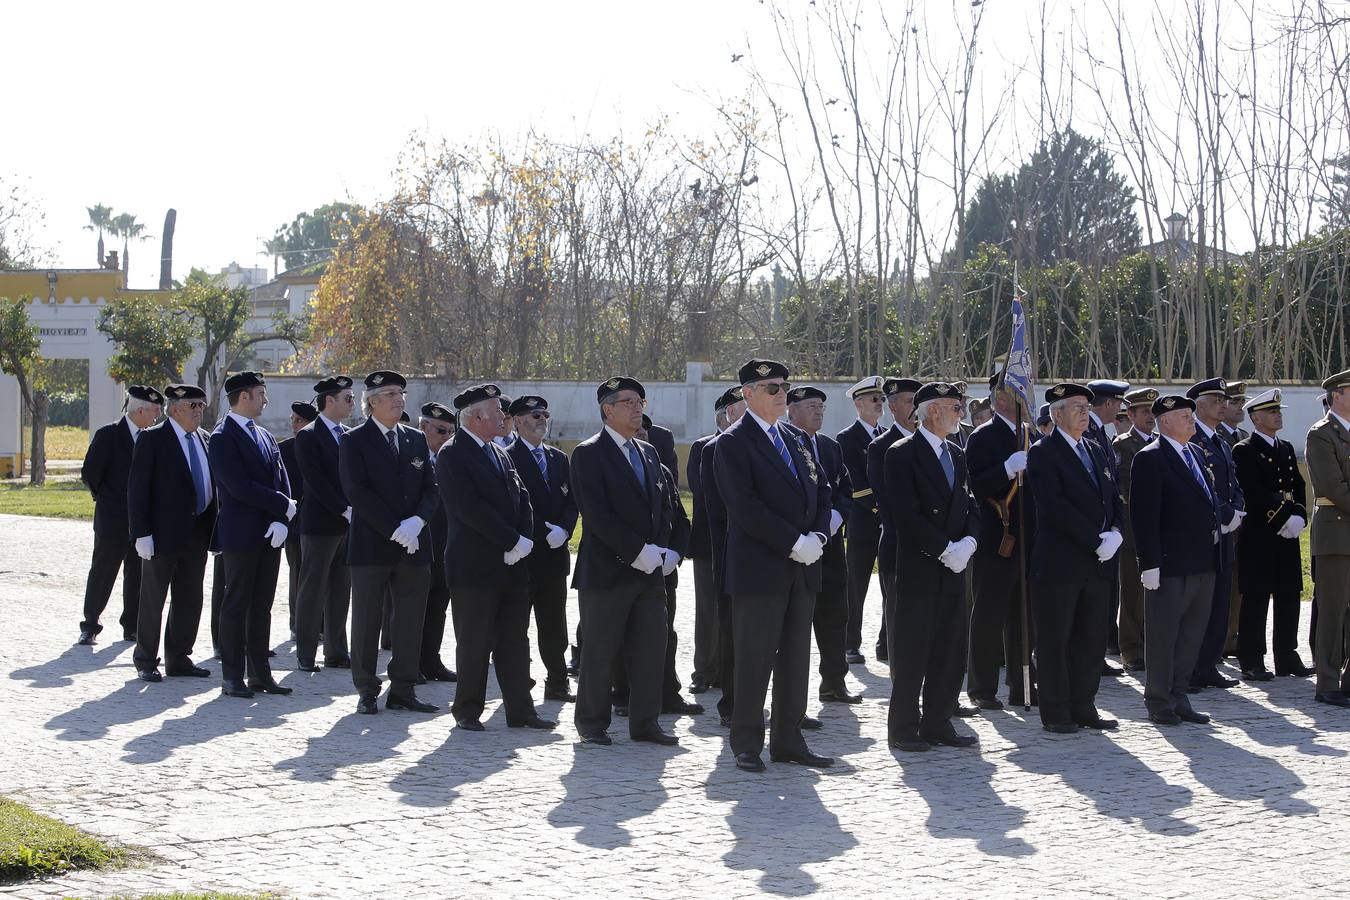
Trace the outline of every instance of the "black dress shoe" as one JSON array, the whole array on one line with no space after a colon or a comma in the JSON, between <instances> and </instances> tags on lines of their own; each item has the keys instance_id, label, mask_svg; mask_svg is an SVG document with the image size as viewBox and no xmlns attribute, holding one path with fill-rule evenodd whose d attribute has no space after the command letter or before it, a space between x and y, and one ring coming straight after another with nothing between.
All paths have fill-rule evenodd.
<instances>
[{"instance_id":1,"label":"black dress shoe","mask_svg":"<svg viewBox=\"0 0 1350 900\"><path fill-rule=\"evenodd\" d=\"M466 718L456 720L456 726L460 729L472 732L484 732L485 728L479 720Z\"/></svg>"},{"instance_id":2,"label":"black dress shoe","mask_svg":"<svg viewBox=\"0 0 1350 900\"><path fill-rule=\"evenodd\" d=\"M267 654L269 658L275 658L277 654L275 650L270 650L269 648L268 654Z\"/></svg>"},{"instance_id":3,"label":"black dress shoe","mask_svg":"<svg viewBox=\"0 0 1350 900\"><path fill-rule=\"evenodd\" d=\"M603 746L608 746L613 743L612 738L605 732L581 732L578 737L582 743Z\"/></svg>"},{"instance_id":4,"label":"black dress shoe","mask_svg":"<svg viewBox=\"0 0 1350 900\"><path fill-rule=\"evenodd\" d=\"M833 766L834 762L833 758L815 754L806 749L782 753L770 752L770 759L775 762L782 762L817 768L824 768Z\"/></svg>"},{"instance_id":5,"label":"black dress shoe","mask_svg":"<svg viewBox=\"0 0 1350 900\"><path fill-rule=\"evenodd\" d=\"M376 697L362 697L358 699L357 713L371 715L378 713L378 706Z\"/></svg>"},{"instance_id":6,"label":"black dress shoe","mask_svg":"<svg viewBox=\"0 0 1350 900\"><path fill-rule=\"evenodd\" d=\"M1236 686L1239 682L1237 679L1231 679L1224 676L1216 671L1203 673L1199 678L1200 683L1204 686L1225 689Z\"/></svg>"},{"instance_id":7,"label":"black dress shoe","mask_svg":"<svg viewBox=\"0 0 1350 900\"><path fill-rule=\"evenodd\" d=\"M730 728L732 725L732 716L719 716L719 724L723 727Z\"/></svg>"},{"instance_id":8,"label":"black dress shoe","mask_svg":"<svg viewBox=\"0 0 1350 900\"><path fill-rule=\"evenodd\" d=\"M292 693L293 689L289 687L282 686L272 679L263 680L257 679L252 679L247 682L247 687L252 691L276 695L288 695Z\"/></svg>"},{"instance_id":9,"label":"black dress shoe","mask_svg":"<svg viewBox=\"0 0 1350 900\"><path fill-rule=\"evenodd\" d=\"M959 735L955 733L941 735L924 737L923 739L935 746L939 745L953 747L962 748L974 746L978 743L978 739L974 736L964 735Z\"/></svg>"},{"instance_id":10,"label":"black dress shoe","mask_svg":"<svg viewBox=\"0 0 1350 900\"><path fill-rule=\"evenodd\" d=\"M1049 722L1043 724L1043 729L1048 732L1059 734L1072 734L1076 733L1080 730L1080 726L1074 722Z\"/></svg>"},{"instance_id":11,"label":"black dress shoe","mask_svg":"<svg viewBox=\"0 0 1350 900\"><path fill-rule=\"evenodd\" d=\"M1140 673L1146 671L1145 663L1141 661L1135 661L1133 662L1127 662L1123 665L1127 671L1133 673Z\"/></svg>"},{"instance_id":12,"label":"black dress shoe","mask_svg":"<svg viewBox=\"0 0 1350 900\"><path fill-rule=\"evenodd\" d=\"M701 678L696 677L691 680L689 689L691 694L702 694L710 688L708 682Z\"/></svg>"},{"instance_id":13,"label":"black dress shoe","mask_svg":"<svg viewBox=\"0 0 1350 900\"><path fill-rule=\"evenodd\" d=\"M422 713L430 713L438 711L438 706L421 701L412 693L405 695L396 694L391 691L387 696L385 705L386 709L400 709Z\"/></svg>"},{"instance_id":14,"label":"black dress shoe","mask_svg":"<svg viewBox=\"0 0 1350 900\"><path fill-rule=\"evenodd\" d=\"M995 711L1005 709L1004 705L1000 700L995 697L972 697L971 700L980 710L991 710Z\"/></svg>"},{"instance_id":15,"label":"black dress shoe","mask_svg":"<svg viewBox=\"0 0 1350 900\"><path fill-rule=\"evenodd\" d=\"M1103 659L1103 664L1101 674L1104 677L1118 677L1123 674L1123 670L1107 661Z\"/></svg>"},{"instance_id":16,"label":"black dress shoe","mask_svg":"<svg viewBox=\"0 0 1350 900\"><path fill-rule=\"evenodd\" d=\"M1309 677L1315 674L1315 669L1303 665L1301 661L1295 661L1295 663L1288 666L1282 667L1277 666L1275 674L1279 676Z\"/></svg>"},{"instance_id":17,"label":"black dress shoe","mask_svg":"<svg viewBox=\"0 0 1350 900\"><path fill-rule=\"evenodd\" d=\"M551 730L557 726L557 722L552 720L545 719L537 715L533 715L524 719L512 722L508 722L508 727L517 728L527 728L541 730Z\"/></svg>"},{"instance_id":18,"label":"black dress shoe","mask_svg":"<svg viewBox=\"0 0 1350 900\"><path fill-rule=\"evenodd\" d=\"M1250 682L1265 682L1273 680L1276 675L1263 667L1242 670L1242 680Z\"/></svg>"},{"instance_id":19,"label":"black dress shoe","mask_svg":"<svg viewBox=\"0 0 1350 900\"><path fill-rule=\"evenodd\" d=\"M208 677L211 673L208 669L189 663L185 666L179 665L172 667L166 666L165 671L168 676L175 677Z\"/></svg>"},{"instance_id":20,"label":"black dress shoe","mask_svg":"<svg viewBox=\"0 0 1350 900\"><path fill-rule=\"evenodd\" d=\"M971 718L979 714L979 710L977 707L964 705L959 703L959 701L952 714L961 718Z\"/></svg>"},{"instance_id":21,"label":"black dress shoe","mask_svg":"<svg viewBox=\"0 0 1350 900\"><path fill-rule=\"evenodd\" d=\"M888 648L882 644L877 644L875 647L875 656L878 661L887 662L889 657L888 654Z\"/></svg>"},{"instance_id":22,"label":"black dress shoe","mask_svg":"<svg viewBox=\"0 0 1350 900\"><path fill-rule=\"evenodd\" d=\"M928 741L915 737L910 738L898 739L893 738L888 740L889 745L894 748L906 752L925 752L930 750L932 745Z\"/></svg>"},{"instance_id":23,"label":"black dress shoe","mask_svg":"<svg viewBox=\"0 0 1350 900\"><path fill-rule=\"evenodd\" d=\"M635 735L631 736L631 740L635 742L649 742L664 746L674 746L679 744L678 737L665 731L656 726L639 735Z\"/></svg>"},{"instance_id":24,"label":"black dress shoe","mask_svg":"<svg viewBox=\"0 0 1350 900\"><path fill-rule=\"evenodd\" d=\"M862 695L850 693L842 683L828 687L823 684L818 693L819 700L823 702L835 702L849 704L857 704L862 702Z\"/></svg>"},{"instance_id":25,"label":"black dress shoe","mask_svg":"<svg viewBox=\"0 0 1350 900\"><path fill-rule=\"evenodd\" d=\"M339 657L332 660L325 658L323 665L326 668L334 668L351 669L351 661L349 657Z\"/></svg>"},{"instance_id":26,"label":"black dress shoe","mask_svg":"<svg viewBox=\"0 0 1350 900\"><path fill-rule=\"evenodd\" d=\"M241 679L227 679L222 684L221 693L224 696L246 699L254 697L254 692L248 688Z\"/></svg>"},{"instance_id":27,"label":"black dress shoe","mask_svg":"<svg viewBox=\"0 0 1350 900\"><path fill-rule=\"evenodd\" d=\"M1350 700L1343 691L1336 690L1331 691L1321 692L1315 694L1315 700L1325 704L1342 707L1350 707Z\"/></svg>"},{"instance_id":28,"label":"black dress shoe","mask_svg":"<svg viewBox=\"0 0 1350 900\"><path fill-rule=\"evenodd\" d=\"M95 636L93 631L86 629L81 629L77 643L77 645L84 646L89 646L93 645Z\"/></svg>"},{"instance_id":29,"label":"black dress shoe","mask_svg":"<svg viewBox=\"0 0 1350 900\"><path fill-rule=\"evenodd\" d=\"M422 686L427 684L428 680L426 676L420 673L419 673L415 681L416 685Z\"/></svg>"},{"instance_id":30,"label":"black dress shoe","mask_svg":"<svg viewBox=\"0 0 1350 900\"><path fill-rule=\"evenodd\" d=\"M1204 690L1204 686L1199 682L1192 680L1188 685L1186 689L1186 694L1199 694Z\"/></svg>"},{"instance_id":31,"label":"black dress shoe","mask_svg":"<svg viewBox=\"0 0 1350 900\"><path fill-rule=\"evenodd\" d=\"M699 703L686 701L681 698L675 698L663 704L662 712L666 714L687 715L695 715L702 714L706 709Z\"/></svg>"},{"instance_id":32,"label":"black dress shoe","mask_svg":"<svg viewBox=\"0 0 1350 900\"><path fill-rule=\"evenodd\" d=\"M819 730L823 728L823 724L820 719L808 715L802 717L799 728L807 730Z\"/></svg>"},{"instance_id":33,"label":"black dress shoe","mask_svg":"<svg viewBox=\"0 0 1350 900\"><path fill-rule=\"evenodd\" d=\"M576 698L569 688L565 688L554 689L546 688L544 692L544 699L547 701L576 702Z\"/></svg>"},{"instance_id":34,"label":"black dress shoe","mask_svg":"<svg viewBox=\"0 0 1350 900\"><path fill-rule=\"evenodd\" d=\"M137 639L137 634L134 632L130 632L124 631L122 640L125 642L130 642L134 643Z\"/></svg>"},{"instance_id":35,"label":"black dress shoe","mask_svg":"<svg viewBox=\"0 0 1350 900\"><path fill-rule=\"evenodd\" d=\"M735 756L735 765L742 770L752 772L764 772L766 768L759 754L748 752L740 753Z\"/></svg>"},{"instance_id":36,"label":"black dress shoe","mask_svg":"<svg viewBox=\"0 0 1350 900\"><path fill-rule=\"evenodd\" d=\"M855 649L845 651L845 659L848 664L853 665L865 663L865 657L856 649Z\"/></svg>"},{"instance_id":37,"label":"black dress shoe","mask_svg":"<svg viewBox=\"0 0 1350 900\"><path fill-rule=\"evenodd\" d=\"M1211 722L1211 717L1207 714L1201 713L1188 709L1176 709L1175 714L1180 720L1196 724L1207 724Z\"/></svg>"},{"instance_id":38,"label":"black dress shoe","mask_svg":"<svg viewBox=\"0 0 1350 900\"><path fill-rule=\"evenodd\" d=\"M154 683L162 682L163 678L158 669L152 668L150 669L137 669L137 675L138 679L145 682Z\"/></svg>"},{"instance_id":39,"label":"black dress shoe","mask_svg":"<svg viewBox=\"0 0 1350 900\"><path fill-rule=\"evenodd\" d=\"M629 715L629 706L626 704L614 704L613 711L616 716L627 718Z\"/></svg>"},{"instance_id":40,"label":"black dress shoe","mask_svg":"<svg viewBox=\"0 0 1350 900\"><path fill-rule=\"evenodd\" d=\"M1075 719L1075 723L1082 727L1100 730L1116 730L1118 727L1118 720L1100 716L1090 718Z\"/></svg>"},{"instance_id":41,"label":"black dress shoe","mask_svg":"<svg viewBox=\"0 0 1350 900\"><path fill-rule=\"evenodd\" d=\"M303 672L312 673L316 673L320 671L320 667L313 661L304 661L302 660L297 662L297 670Z\"/></svg>"},{"instance_id":42,"label":"black dress shoe","mask_svg":"<svg viewBox=\"0 0 1350 900\"><path fill-rule=\"evenodd\" d=\"M457 674L443 665L431 666L423 674L426 679L430 681L448 682L452 683L457 681Z\"/></svg>"},{"instance_id":43,"label":"black dress shoe","mask_svg":"<svg viewBox=\"0 0 1350 900\"><path fill-rule=\"evenodd\" d=\"M1182 721L1181 717L1174 711L1167 710L1159 712L1151 712L1148 717L1150 721L1156 724L1170 726L1179 725Z\"/></svg>"}]
</instances>

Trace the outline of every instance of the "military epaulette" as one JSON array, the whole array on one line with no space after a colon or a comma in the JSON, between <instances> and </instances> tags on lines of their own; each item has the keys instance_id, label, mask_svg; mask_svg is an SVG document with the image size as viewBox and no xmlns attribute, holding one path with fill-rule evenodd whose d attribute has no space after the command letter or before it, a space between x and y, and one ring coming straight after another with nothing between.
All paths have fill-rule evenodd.
<instances>
[{"instance_id":1,"label":"military epaulette","mask_svg":"<svg viewBox=\"0 0 1350 900\"><path fill-rule=\"evenodd\" d=\"M869 488L868 488L852 492L852 499L858 499L873 495L873 489Z\"/></svg>"}]
</instances>

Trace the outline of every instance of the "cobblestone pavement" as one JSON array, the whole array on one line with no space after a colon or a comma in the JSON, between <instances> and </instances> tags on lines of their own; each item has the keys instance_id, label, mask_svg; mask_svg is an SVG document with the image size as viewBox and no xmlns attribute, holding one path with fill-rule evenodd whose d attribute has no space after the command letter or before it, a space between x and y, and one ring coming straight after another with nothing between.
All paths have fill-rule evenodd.
<instances>
[{"instance_id":1,"label":"cobblestone pavement","mask_svg":"<svg viewBox=\"0 0 1350 900\"><path fill-rule=\"evenodd\" d=\"M156 852L159 863L0 889L25 896L87 896L180 889L270 890L289 896L598 896L872 894L981 896L1017 893L1165 897L1221 892L1228 896L1327 896L1346 893L1344 833L1350 830L1350 713L1313 703L1311 681L1289 679L1200 695L1195 706L1214 715L1217 724L1160 730L1146 723L1137 681L1104 679L1100 706L1123 721L1119 733L1050 736L1019 710L994 713L956 726L979 735L980 749L897 754L884 741L888 686L882 665L855 666L850 681L866 693L862 706L810 705L826 727L807 736L814 750L840 757L841 764L823 773L774 763L763 776L736 771L714 715L664 720L682 739L678 749L628 742L620 725L612 748L577 745L568 708L556 734L506 728L494 693L481 735L454 730L448 713L357 715L348 671L298 674L285 632L284 597L273 620L278 674L296 693L247 701L219 697L218 679L171 679L149 686L134 679L130 645L117 640L114 608L104 641L92 648L74 646L91 535L89 524L0 515L0 720L3 724L0 790L76 825ZM678 615L681 635L692 635L692 578L686 568ZM419 694L446 709L454 686L430 684ZM864 634L876 634L876 585ZM689 638L680 647L681 675L690 670ZM197 658L209 656L204 622Z\"/></svg>"}]
</instances>

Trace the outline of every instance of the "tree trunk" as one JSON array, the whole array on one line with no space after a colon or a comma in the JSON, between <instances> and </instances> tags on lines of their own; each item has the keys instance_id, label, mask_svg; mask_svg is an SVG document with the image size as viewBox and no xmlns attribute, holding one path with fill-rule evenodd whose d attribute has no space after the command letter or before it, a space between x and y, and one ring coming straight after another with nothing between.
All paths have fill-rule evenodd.
<instances>
[{"instance_id":1,"label":"tree trunk","mask_svg":"<svg viewBox=\"0 0 1350 900\"><path fill-rule=\"evenodd\" d=\"M172 280L172 258L173 238L176 221L176 209L169 209L166 214L162 236L161 267L159 286L159 290L169 290L173 287Z\"/></svg>"},{"instance_id":2,"label":"tree trunk","mask_svg":"<svg viewBox=\"0 0 1350 900\"><path fill-rule=\"evenodd\" d=\"M30 484L41 485L45 483L45 432L48 424L49 396L46 390L39 389L34 392L31 414L32 419L30 459Z\"/></svg>"}]
</instances>

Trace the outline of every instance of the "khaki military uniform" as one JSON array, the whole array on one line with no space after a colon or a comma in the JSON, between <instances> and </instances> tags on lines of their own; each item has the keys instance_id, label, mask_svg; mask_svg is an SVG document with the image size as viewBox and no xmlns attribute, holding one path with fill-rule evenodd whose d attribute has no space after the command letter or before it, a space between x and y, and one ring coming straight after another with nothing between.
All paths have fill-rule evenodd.
<instances>
[{"instance_id":1,"label":"khaki military uniform","mask_svg":"<svg viewBox=\"0 0 1350 900\"><path fill-rule=\"evenodd\" d=\"M1350 597L1350 434L1335 414L1329 413L1308 430L1305 455L1315 497L1311 528L1311 552L1314 557L1318 616L1314 653L1318 693L1350 689L1350 678L1347 674L1343 637Z\"/></svg>"}]
</instances>

